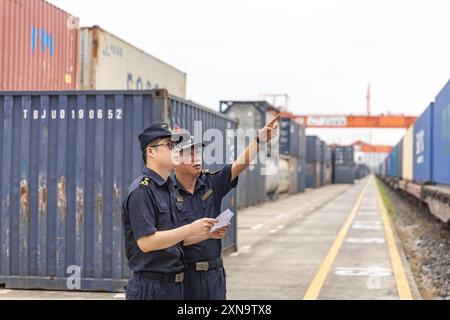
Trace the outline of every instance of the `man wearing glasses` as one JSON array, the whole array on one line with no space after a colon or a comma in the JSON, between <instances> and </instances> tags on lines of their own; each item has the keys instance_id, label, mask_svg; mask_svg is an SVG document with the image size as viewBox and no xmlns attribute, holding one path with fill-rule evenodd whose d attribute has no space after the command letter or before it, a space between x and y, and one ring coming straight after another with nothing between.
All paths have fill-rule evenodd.
<instances>
[{"instance_id":1,"label":"man wearing glasses","mask_svg":"<svg viewBox=\"0 0 450 320\"><path fill-rule=\"evenodd\" d=\"M184 216L186 211L183 199L174 188L174 182L170 176L172 171L179 161L179 150L176 146L184 136L177 136L171 132L169 126L164 123L154 123L145 129L139 136L139 140L145 165L142 175L130 185L127 196L123 202L122 217L125 240L125 248L128 264L133 273L126 286L126 300L176 300L185 298L183 285L184 273L183 245L190 245L218 235L209 231L217 220L205 217L185 224Z\"/></svg>"}]
</instances>

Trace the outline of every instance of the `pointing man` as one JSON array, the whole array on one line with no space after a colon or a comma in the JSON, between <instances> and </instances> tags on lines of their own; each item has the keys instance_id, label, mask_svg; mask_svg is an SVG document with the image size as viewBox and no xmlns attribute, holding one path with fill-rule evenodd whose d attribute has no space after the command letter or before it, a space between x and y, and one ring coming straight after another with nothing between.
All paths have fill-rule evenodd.
<instances>
[{"instance_id":1,"label":"pointing man","mask_svg":"<svg viewBox=\"0 0 450 320\"><path fill-rule=\"evenodd\" d=\"M265 144L277 134L277 122L280 116L277 116L263 127L256 138L239 156L233 164L225 165L222 170L211 173L207 170L201 170L201 158L200 148L203 144L196 144L191 140L180 145L180 153L181 161L176 170L176 189L182 197L187 209L187 222L203 218L216 218L221 212L221 203L226 194L237 185L239 174L245 170L258 153L261 144ZM194 244L185 247L185 253L186 269L184 286L185 290L185 300L226 300L226 276L221 255L221 240L227 231L227 227L216 231L214 236L207 240Z\"/></svg>"}]
</instances>

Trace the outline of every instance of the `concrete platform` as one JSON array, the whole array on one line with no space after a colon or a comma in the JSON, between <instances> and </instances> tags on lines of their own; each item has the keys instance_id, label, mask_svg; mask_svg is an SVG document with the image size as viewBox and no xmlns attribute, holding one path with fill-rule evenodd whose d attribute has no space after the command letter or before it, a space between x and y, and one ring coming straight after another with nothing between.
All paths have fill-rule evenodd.
<instances>
[{"instance_id":1,"label":"concrete platform","mask_svg":"<svg viewBox=\"0 0 450 320\"><path fill-rule=\"evenodd\" d=\"M393 258L392 247L396 247L391 233L390 242L386 236L386 216L383 222L383 211L378 201L375 178L369 177L352 185L332 185L316 189L308 189L306 193L286 197L278 201L240 210L238 214L238 252L225 257L225 264L227 275L228 299L391 299L408 298L409 278L405 276L402 261ZM0 299L124 299L124 294L35 291L9 290L0 289Z\"/></svg>"},{"instance_id":2,"label":"concrete platform","mask_svg":"<svg viewBox=\"0 0 450 320\"><path fill-rule=\"evenodd\" d=\"M239 252L230 256L225 259L228 282L228 299L407 299L408 295L399 296L397 274L399 269L405 275L403 268L395 259L396 271L392 265L393 261L389 250L374 178L369 177L352 185L332 185L287 198L278 202L240 211L238 235Z\"/></svg>"}]
</instances>

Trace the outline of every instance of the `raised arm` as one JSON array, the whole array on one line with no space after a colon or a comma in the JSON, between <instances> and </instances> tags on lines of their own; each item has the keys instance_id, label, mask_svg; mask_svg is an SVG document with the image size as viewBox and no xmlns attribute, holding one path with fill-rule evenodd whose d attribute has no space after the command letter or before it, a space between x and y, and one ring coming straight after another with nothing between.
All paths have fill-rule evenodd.
<instances>
[{"instance_id":1,"label":"raised arm","mask_svg":"<svg viewBox=\"0 0 450 320\"><path fill-rule=\"evenodd\" d=\"M255 138L244 151L238 156L237 160L233 162L232 169L232 176L231 181L237 178L239 174L246 170L255 157L259 151L259 145ZM277 123L281 115L277 115L277 116L267 123L263 128L259 130L258 137L261 143L266 143L276 136L278 131L278 127Z\"/></svg>"}]
</instances>

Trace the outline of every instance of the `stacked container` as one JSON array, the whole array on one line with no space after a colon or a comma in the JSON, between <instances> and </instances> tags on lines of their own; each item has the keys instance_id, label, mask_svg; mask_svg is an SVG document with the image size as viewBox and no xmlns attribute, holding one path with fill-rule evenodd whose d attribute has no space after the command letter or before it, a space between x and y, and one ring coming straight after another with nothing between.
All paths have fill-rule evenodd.
<instances>
[{"instance_id":1,"label":"stacked container","mask_svg":"<svg viewBox=\"0 0 450 320\"><path fill-rule=\"evenodd\" d=\"M286 178L286 175L280 175L280 187L279 189L280 193L287 192L293 194L304 191L305 179L302 161L304 161L306 152L305 148L306 144L305 139L305 131L303 126L297 122L292 114L288 113L282 113L280 116L280 161L284 161L288 162L289 174L287 177L289 180L287 191L285 186L286 184L283 178Z\"/></svg>"},{"instance_id":2,"label":"stacked container","mask_svg":"<svg viewBox=\"0 0 450 320\"><path fill-rule=\"evenodd\" d=\"M242 172L239 178L237 203L238 208L252 206L266 201L267 197L278 193L279 177L276 173L267 175L264 174L265 171L278 168L278 154L274 155L270 155L266 158L264 164L258 156L246 171ZM266 122L274 117L279 112L265 101L220 101L220 111L238 122L237 147L237 156L241 153L256 136L259 129L263 127ZM279 150L279 144L278 139L273 139L270 144L274 145L273 149Z\"/></svg>"},{"instance_id":3,"label":"stacked container","mask_svg":"<svg viewBox=\"0 0 450 320\"><path fill-rule=\"evenodd\" d=\"M316 136L307 136L306 139L307 144L306 145L306 168L305 172L306 178L306 188L317 188L321 186L321 143L320 139Z\"/></svg>"},{"instance_id":4,"label":"stacked container","mask_svg":"<svg viewBox=\"0 0 450 320\"><path fill-rule=\"evenodd\" d=\"M100 91L76 92L0 92L0 149L3 155L0 161L0 185L1 199L0 222L0 283L12 288L65 290L67 278L74 271L68 266L76 266L81 273L81 290L92 291L122 291L130 273L125 260L121 212L122 202L132 181L141 174L144 165L137 137L144 127L155 121L167 121L191 129L189 125L195 120L202 120L205 128L218 128L228 143L227 149L234 150L234 139L226 138L225 129L236 129L237 123L221 114L181 99L169 96L165 90L125 92ZM235 219L223 244L223 249L236 249L236 221ZM236 212L236 193L234 189L224 201L222 209L228 208ZM226 161L230 162L235 155L233 151ZM214 168L224 166L217 164Z\"/></svg>"},{"instance_id":5,"label":"stacked container","mask_svg":"<svg viewBox=\"0 0 450 320\"><path fill-rule=\"evenodd\" d=\"M333 183L340 184L345 184L354 183L354 171L355 167L354 160L354 151L353 146L335 146L333 153Z\"/></svg>"},{"instance_id":6,"label":"stacked container","mask_svg":"<svg viewBox=\"0 0 450 320\"><path fill-rule=\"evenodd\" d=\"M77 83L79 35L78 19L52 5L45 1L39 0L11 1L1 0L0 5L0 90L75 90Z\"/></svg>"},{"instance_id":7,"label":"stacked container","mask_svg":"<svg viewBox=\"0 0 450 320\"><path fill-rule=\"evenodd\" d=\"M80 37L80 75L79 88L82 90L135 90L166 89L175 96L184 98L186 94L186 74L172 66L156 58L97 26L81 28Z\"/></svg>"}]
</instances>

